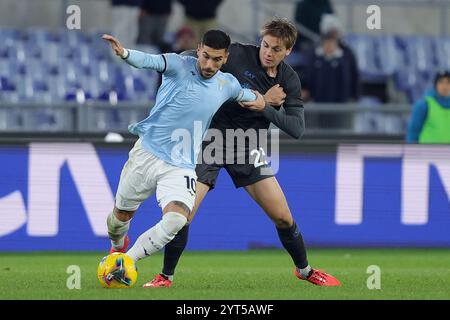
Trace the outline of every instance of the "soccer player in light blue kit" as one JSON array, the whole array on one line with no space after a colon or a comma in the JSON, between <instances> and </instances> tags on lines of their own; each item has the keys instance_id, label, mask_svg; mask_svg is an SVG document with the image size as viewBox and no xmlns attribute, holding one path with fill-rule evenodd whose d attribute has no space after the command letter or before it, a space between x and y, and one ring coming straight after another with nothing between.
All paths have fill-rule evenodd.
<instances>
[{"instance_id":1,"label":"soccer player in light blue kit","mask_svg":"<svg viewBox=\"0 0 450 320\"><path fill-rule=\"evenodd\" d=\"M146 119L129 126L129 130L140 137L129 154L129 158L122 169L113 212L107 218L108 233L112 244L111 252L126 252L133 260L137 261L158 251L174 238L177 233L186 223L195 201L196 161L202 142L214 114L226 100L235 100L243 103L248 107L265 105L264 98L257 92L242 88L236 78L230 74L221 72L220 69L227 59L230 39L223 31L212 30L205 33L197 50L198 58L173 54L153 55L123 48L119 41L110 35L104 35L103 39L108 40L116 54L134 67L153 69L163 74L163 80L157 94L155 105ZM129 241L127 234L132 217L142 202L156 192L157 202L163 211L162 219L139 237L132 248L127 252Z\"/></svg>"}]
</instances>

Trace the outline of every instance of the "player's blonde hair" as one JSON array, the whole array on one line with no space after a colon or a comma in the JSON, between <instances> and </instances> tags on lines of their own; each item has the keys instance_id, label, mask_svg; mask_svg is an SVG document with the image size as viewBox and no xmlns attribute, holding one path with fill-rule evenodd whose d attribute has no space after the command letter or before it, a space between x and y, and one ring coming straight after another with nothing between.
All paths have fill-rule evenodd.
<instances>
[{"instance_id":1,"label":"player's blonde hair","mask_svg":"<svg viewBox=\"0 0 450 320\"><path fill-rule=\"evenodd\" d=\"M268 35L278 38L282 40L287 49L289 49L293 47L296 41L298 32L295 25L289 20L285 18L273 18L273 19L264 24L260 32L261 37Z\"/></svg>"}]
</instances>

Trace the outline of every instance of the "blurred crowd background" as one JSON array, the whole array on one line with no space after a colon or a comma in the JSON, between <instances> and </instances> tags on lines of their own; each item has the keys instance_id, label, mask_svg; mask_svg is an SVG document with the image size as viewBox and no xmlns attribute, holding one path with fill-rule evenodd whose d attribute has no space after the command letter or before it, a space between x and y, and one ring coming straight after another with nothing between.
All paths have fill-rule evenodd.
<instances>
[{"instance_id":1,"label":"blurred crowd background","mask_svg":"<svg viewBox=\"0 0 450 320\"><path fill-rule=\"evenodd\" d=\"M344 136L352 135L371 136L400 141L450 143L450 134L443 137L420 138L430 116L434 115L450 127L450 2L445 0L386 0L382 1L348 0L92 0L67 1L60 0L0 0L0 132L126 132L127 125L146 116L154 100L160 80L157 73L133 69L112 54L107 44L100 39L103 33L113 34L127 47L139 49L150 53L175 52L196 48L202 34L209 29L219 28L229 33L233 41L259 44L259 27L272 16L285 17L295 22L299 31L299 38L287 62L297 71L302 83L302 95L305 102L307 135ZM73 3L81 8L81 30L67 30L66 23L71 14L65 10ZM369 30L366 20L372 15L365 10L374 3L381 8L381 30Z\"/></svg>"}]
</instances>

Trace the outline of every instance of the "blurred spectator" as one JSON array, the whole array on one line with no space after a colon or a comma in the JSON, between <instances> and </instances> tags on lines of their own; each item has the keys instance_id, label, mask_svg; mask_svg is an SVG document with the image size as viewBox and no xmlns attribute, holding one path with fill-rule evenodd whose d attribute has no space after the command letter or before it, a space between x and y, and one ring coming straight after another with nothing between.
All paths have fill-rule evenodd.
<instances>
[{"instance_id":1,"label":"blurred spectator","mask_svg":"<svg viewBox=\"0 0 450 320\"><path fill-rule=\"evenodd\" d=\"M304 50L314 45L314 38L319 36L320 32L320 25L321 19L324 14L333 14L333 9L330 0L303 0L297 4L295 14L295 20L300 26L299 35L296 47L300 49Z\"/></svg>"},{"instance_id":2,"label":"blurred spectator","mask_svg":"<svg viewBox=\"0 0 450 320\"><path fill-rule=\"evenodd\" d=\"M175 43L172 51L176 53L180 53L187 50L196 49L198 44L196 41L195 33L194 32L190 27L184 26L177 31L175 37Z\"/></svg>"},{"instance_id":3,"label":"blurred spectator","mask_svg":"<svg viewBox=\"0 0 450 320\"><path fill-rule=\"evenodd\" d=\"M343 103L358 99L359 95L359 73L355 56L350 48L341 42L342 31L339 22L335 16L325 15L322 20L321 27L321 41L319 45L308 52L305 73L302 81L304 89L304 98L323 103Z\"/></svg>"},{"instance_id":4,"label":"blurred spectator","mask_svg":"<svg viewBox=\"0 0 450 320\"><path fill-rule=\"evenodd\" d=\"M121 43L126 47L132 47L136 43L138 32L138 25L139 7L141 0L111 0L112 8L112 33L116 38L120 39Z\"/></svg>"},{"instance_id":5,"label":"blurred spectator","mask_svg":"<svg viewBox=\"0 0 450 320\"><path fill-rule=\"evenodd\" d=\"M324 15L320 24L321 34L321 40L318 46L309 50L306 55L306 62L303 75L301 77L303 86L302 95L306 101L311 100L318 103L345 103L358 100L359 96L359 72L355 56L351 49L341 42L342 32L342 28L338 19L333 15ZM348 114L337 113L333 114L321 114L315 119L318 123L316 125L321 128L333 128L350 127L352 119Z\"/></svg>"},{"instance_id":6,"label":"blurred spectator","mask_svg":"<svg viewBox=\"0 0 450 320\"><path fill-rule=\"evenodd\" d=\"M443 71L436 74L434 82L434 88L427 92L424 98L417 102L414 106L408 128L407 137L407 142L432 143L450 143L450 71Z\"/></svg>"},{"instance_id":7,"label":"blurred spectator","mask_svg":"<svg viewBox=\"0 0 450 320\"><path fill-rule=\"evenodd\" d=\"M167 45L164 40L164 36L166 31L167 23L172 10L172 0L142 0L141 6L141 10L139 18L139 25L138 44L142 44L157 45L163 52Z\"/></svg>"},{"instance_id":8,"label":"blurred spectator","mask_svg":"<svg viewBox=\"0 0 450 320\"><path fill-rule=\"evenodd\" d=\"M217 29L218 25L217 18L217 10L222 1L223 0L178 0L183 5L185 9L186 21L186 25L190 27L194 31L195 35L195 42L199 43L202 36L206 31L213 29Z\"/></svg>"}]
</instances>

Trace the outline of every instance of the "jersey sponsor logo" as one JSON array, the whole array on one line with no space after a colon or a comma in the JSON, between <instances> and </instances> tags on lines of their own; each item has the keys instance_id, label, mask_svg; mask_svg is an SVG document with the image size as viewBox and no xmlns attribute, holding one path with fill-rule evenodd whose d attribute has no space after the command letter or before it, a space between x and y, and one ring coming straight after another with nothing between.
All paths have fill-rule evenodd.
<instances>
[{"instance_id":1,"label":"jersey sponsor logo","mask_svg":"<svg viewBox=\"0 0 450 320\"><path fill-rule=\"evenodd\" d=\"M252 80L256 79L256 76L250 71L247 70L244 72L244 76Z\"/></svg>"},{"instance_id":2,"label":"jersey sponsor logo","mask_svg":"<svg viewBox=\"0 0 450 320\"><path fill-rule=\"evenodd\" d=\"M219 90L223 90L224 86L226 86L229 82L225 79L218 79L219 89Z\"/></svg>"}]
</instances>

